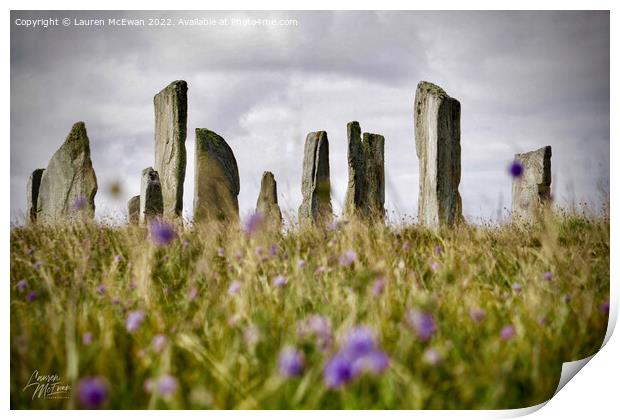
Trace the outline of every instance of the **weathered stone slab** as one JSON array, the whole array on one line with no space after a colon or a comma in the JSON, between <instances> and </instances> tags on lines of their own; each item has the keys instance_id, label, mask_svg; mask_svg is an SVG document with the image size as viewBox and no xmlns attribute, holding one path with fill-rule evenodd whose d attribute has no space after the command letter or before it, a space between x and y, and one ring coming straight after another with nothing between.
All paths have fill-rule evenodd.
<instances>
[{"instance_id":1,"label":"weathered stone slab","mask_svg":"<svg viewBox=\"0 0 620 420\"><path fill-rule=\"evenodd\" d=\"M140 219L140 195L137 195L128 200L128 222L131 224L138 224Z\"/></svg>"},{"instance_id":2,"label":"weathered stone slab","mask_svg":"<svg viewBox=\"0 0 620 420\"><path fill-rule=\"evenodd\" d=\"M431 83L422 81L418 84L415 96L415 108L414 112L415 128L416 152L419 159L419 185L418 218L420 224L431 229L437 229L442 226L452 226L462 221L462 206L461 197L458 189L461 175L460 118L460 105L459 101L447 95L443 89Z\"/></svg>"},{"instance_id":3,"label":"weathered stone slab","mask_svg":"<svg viewBox=\"0 0 620 420\"><path fill-rule=\"evenodd\" d=\"M144 224L153 219L162 217L164 212L164 204L163 200L162 189L158 172L151 167L147 167L142 172L140 202L140 223Z\"/></svg>"},{"instance_id":4,"label":"weathered stone slab","mask_svg":"<svg viewBox=\"0 0 620 420\"><path fill-rule=\"evenodd\" d=\"M183 81L174 81L154 97L155 119L155 161L154 168L159 174L164 202L164 217L170 217L181 216L183 208L183 190L186 168L186 149L185 145L187 118L187 83Z\"/></svg>"},{"instance_id":5,"label":"weathered stone slab","mask_svg":"<svg viewBox=\"0 0 620 420\"><path fill-rule=\"evenodd\" d=\"M41 180L43 173L45 169L37 169L29 176L27 183L27 207L28 215L27 215L29 223L35 223L37 218L37 202Z\"/></svg>"},{"instance_id":6,"label":"weathered stone slab","mask_svg":"<svg viewBox=\"0 0 620 420\"><path fill-rule=\"evenodd\" d=\"M277 193L277 185L273 173L267 171L263 173L261 181L261 187L257 202L256 212L261 215L264 219L265 226L274 229L280 229L282 224L282 217L280 208L278 204Z\"/></svg>"},{"instance_id":7,"label":"weathered stone slab","mask_svg":"<svg viewBox=\"0 0 620 420\"><path fill-rule=\"evenodd\" d=\"M94 197L97 191L97 179L91 163L89 141L84 122L77 122L73 126L63 145L55 152L42 176L37 201L37 221L48 224L58 222L64 219L93 219L95 211Z\"/></svg>"},{"instance_id":8,"label":"weathered stone slab","mask_svg":"<svg viewBox=\"0 0 620 420\"><path fill-rule=\"evenodd\" d=\"M232 150L223 138L214 132L203 128L196 128L196 134L194 216L195 222L238 222L239 216L238 196L240 189L238 166Z\"/></svg>"},{"instance_id":9,"label":"weathered stone slab","mask_svg":"<svg viewBox=\"0 0 620 420\"><path fill-rule=\"evenodd\" d=\"M302 173L302 192L303 200L299 210L299 222L303 224L307 223L314 224L322 224L330 222L333 215L332 213L330 183L329 154L329 145L326 131L310 132L306 139L304 151L304 157Z\"/></svg>"},{"instance_id":10,"label":"weathered stone slab","mask_svg":"<svg viewBox=\"0 0 620 420\"><path fill-rule=\"evenodd\" d=\"M520 163L522 167L522 172L520 176L513 176L512 195L512 214L513 220L531 220L535 218L543 205L549 202L551 194L551 162L552 150L551 146L546 146L537 150L525 153L515 155L515 161Z\"/></svg>"},{"instance_id":11,"label":"weathered stone slab","mask_svg":"<svg viewBox=\"0 0 620 420\"><path fill-rule=\"evenodd\" d=\"M345 202L344 215L349 218L356 217L368 219L383 220L385 215L384 204L384 137L377 134L365 133L360 138L360 127L358 122L354 121L347 124L348 150L348 169L349 179Z\"/></svg>"}]
</instances>

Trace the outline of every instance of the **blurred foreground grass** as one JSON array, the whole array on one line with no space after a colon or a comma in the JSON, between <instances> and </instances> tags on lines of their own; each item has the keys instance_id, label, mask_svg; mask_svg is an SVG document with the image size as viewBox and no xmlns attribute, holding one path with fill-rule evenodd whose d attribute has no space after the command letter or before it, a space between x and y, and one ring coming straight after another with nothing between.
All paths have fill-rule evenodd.
<instances>
[{"instance_id":1,"label":"blurred foreground grass","mask_svg":"<svg viewBox=\"0 0 620 420\"><path fill-rule=\"evenodd\" d=\"M551 397L557 385L562 363L591 355L600 348L607 326L610 266L609 218L556 215L533 227L465 227L436 234L415 226L391 227L343 224L330 230L297 229L287 233L225 231L205 228L176 229L176 237L168 244L155 244L147 228L76 224L57 227L15 227L11 229L11 408L75 408L89 404L86 378L96 378L100 388L93 405L105 408L311 408L375 408L424 409L513 408L535 405ZM389 366L380 372L369 370L332 389L325 384L325 366L355 326L366 326L374 332L377 346L389 357ZM43 399L24 388L35 369L41 374L57 374L61 383L71 386L68 399ZM296 349L302 374L277 365L280 352L289 346ZM421 313L428 322L415 323Z\"/></svg>"}]
</instances>

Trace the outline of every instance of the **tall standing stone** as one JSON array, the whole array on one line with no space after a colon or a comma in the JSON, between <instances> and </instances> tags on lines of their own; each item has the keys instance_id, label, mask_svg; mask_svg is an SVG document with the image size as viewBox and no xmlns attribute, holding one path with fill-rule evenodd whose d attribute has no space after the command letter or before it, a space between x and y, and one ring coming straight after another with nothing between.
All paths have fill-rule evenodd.
<instances>
[{"instance_id":1,"label":"tall standing stone","mask_svg":"<svg viewBox=\"0 0 620 420\"><path fill-rule=\"evenodd\" d=\"M150 220L155 218L162 217L164 212L164 204L160 179L157 171L150 167L147 167L142 172L140 202L140 212L139 216L141 224L145 224Z\"/></svg>"},{"instance_id":2,"label":"tall standing stone","mask_svg":"<svg viewBox=\"0 0 620 420\"><path fill-rule=\"evenodd\" d=\"M512 194L512 216L514 220L520 219L525 221L534 219L538 213L542 205L546 203L550 200L551 192L550 188L551 182L551 162L552 150L551 146L546 146L537 150L525 153L515 155L515 160L521 164L522 170L522 175L513 177Z\"/></svg>"},{"instance_id":3,"label":"tall standing stone","mask_svg":"<svg viewBox=\"0 0 620 420\"><path fill-rule=\"evenodd\" d=\"M277 195L277 185L273 173L267 171L263 173L261 181L261 187L256 207L256 212L264 218L265 225L273 229L280 229L282 224L282 217L280 208L278 204Z\"/></svg>"},{"instance_id":4,"label":"tall standing stone","mask_svg":"<svg viewBox=\"0 0 620 420\"><path fill-rule=\"evenodd\" d=\"M35 169L30 176L27 183L27 199L28 221L30 223L35 223L37 218L37 201L39 193L40 185L42 176L45 169Z\"/></svg>"},{"instance_id":5,"label":"tall standing stone","mask_svg":"<svg viewBox=\"0 0 620 420\"><path fill-rule=\"evenodd\" d=\"M329 145L326 131L310 132L306 139L304 151L304 157L302 173L302 192L303 200L299 210L299 223L322 224L329 222L332 217L332 210L330 192Z\"/></svg>"},{"instance_id":6,"label":"tall standing stone","mask_svg":"<svg viewBox=\"0 0 620 420\"><path fill-rule=\"evenodd\" d=\"M170 217L181 216L183 208L183 187L186 169L186 149L185 145L187 118L187 83L183 81L174 81L154 97L155 119L155 160L154 169L158 172L160 177L164 202L164 217Z\"/></svg>"},{"instance_id":7,"label":"tall standing stone","mask_svg":"<svg viewBox=\"0 0 620 420\"><path fill-rule=\"evenodd\" d=\"M347 124L348 150L348 172L349 176L344 213L348 218L357 217L369 219L383 220L385 214L384 205L384 137L378 134L366 133L360 136L361 130L358 122L354 121Z\"/></svg>"},{"instance_id":8,"label":"tall standing stone","mask_svg":"<svg viewBox=\"0 0 620 420\"><path fill-rule=\"evenodd\" d=\"M431 229L437 229L441 226L452 226L462 221L462 203L458 188L461 174L460 119L461 110L459 101L447 95L443 89L431 83L422 81L418 84L415 96L415 109L414 113L415 129L416 152L419 159L419 188L418 215L419 223Z\"/></svg>"},{"instance_id":9,"label":"tall standing stone","mask_svg":"<svg viewBox=\"0 0 620 420\"><path fill-rule=\"evenodd\" d=\"M240 184L237 163L232 150L223 138L214 132L203 128L196 128L196 135L194 213L194 218L196 222L214 221L227 223L239 221L238 195L240 190Z\"/></svg>"},{"instance_id":10,"label":"tall standing stone","mask_svg":"<svg viewBox=\"0 0 620 420\"><path fill-rule=\"evenodd\" d=\"M84 122L77 122L73 126L63 145L55 152L42 176L37 201L37 221L49 224L65 219L93 219L95 211L94 197L97 191L97 179L91 162L89 142Z\"/></svg>"},{"instance_id":11,"label":"tall standing stone","mask_svg":"<svg viewBox=\"0 0 620 420\"><path fill-rule=\"evenodd\" d=\"M128 202L128 222L135 225L139 223L140 217L140 195L132 197Z\"/></svg>"}]
</instances>

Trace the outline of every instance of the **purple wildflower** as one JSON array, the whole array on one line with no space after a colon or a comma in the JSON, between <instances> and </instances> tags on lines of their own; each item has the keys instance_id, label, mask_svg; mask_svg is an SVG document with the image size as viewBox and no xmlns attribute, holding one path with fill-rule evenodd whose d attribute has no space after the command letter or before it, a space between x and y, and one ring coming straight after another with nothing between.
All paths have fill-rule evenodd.
<instances>
[{"instance_id":1,"label":"purple wildflower","mask_svg":"<svg viewBox=\"0 0 620 420\"><path fill-rule=\"evenodd\" d=\"M43 264L42 261L38 260L34 263L33 264L33 268L37 270L41 268Z\"/></svg>"},{"instance_id":2,"label":"purple wildflower","mask_svg":"<svg viewBox=\"0 0 620 420\"><path fill-rule=\"evenodd\" d=\"M87 203L87 199L83 196L79 196L74 199L72 206L73 211L79 211L83 209L86 205Z\"/></svg>"},{"instance_id":3,"label":"purple wildflower","mask_svg":"<svg viewBox=\"0 0 620 420\"><path fill-rule=\"evenodd\" d=\"M167 342L167 337L162 334L158 334L153 337L151 344L153 348L153 350L157 353L161 353L165 347Z\"/></svg>"},{"instance_id":4,"label":"purple wildflower","mask_svg":"<svg viewBox=\"0 0 620 420\"><path fill-rule=\"evenodd\" d=\"M346 340L343 351L348 357L356 358L368 354L376 349L376 345L374 333L367 327L363 326L361 327L357 327L350 331Z\"/></svg>"},{"instance_id":5,"label":"purple wildflower","mask_svg":"<svg viewBox=\"0 0 620 420\"><path fill-rule=\"evenodd\" d=\"M423 341L427 341L432 338L435 333L437 329L436 323L432 314L412 309L407 312L406 316L406 320L409 326L415 331L417 336L419 340Z\"/></svg>"},{"instance_id":6,"label":"purple wildflower","mask_svg":"<svg viewBox=\"0 0 620 420\"><path fill-rule=\"evenodd\" d=\"M255 254L257 257L261 257L263 254L264 250L261 246L257 246L255 249Z\"/></svg>"},{"instance_id":7,"label":"purple wildflower","mask_svg":"<svg viewBox=\"0 0 620 420\"><path fill-rule=\"evenodd\" d=\"M195 287L191 287L187 294L187 296L189 301L194 301L196 298L198 294L198 289Z\"/></svg>"},{"instance_id":8,"label":"purple wildflower","mask_svg":"<svg viewBox=\"0 0 620 420\"><path fill-rule=\"evenodd\" d=\"M477 323L478 323L482 322L485 318L486 316L486 312L482 309L476 308L474 308L470 310L469 315L472 320Z\"/></svg>"},{"instance_id":9,"label":"purple wildflower","mask_svg":"<svg viewBox=\"0 0 620 420\"><path fill-rule=\"evenodd\" d=\"M240 290L242 286L242 284L240 281L234 280L230 285L228 289L228 294L232 296L236 295Z\"/></svg>"},{"instance_id":10,"label":"purple wildflower","mask_svg":"<svg viewBox=\"0 0 620 420\"><path fill-rule=\"evenodd\" d=\"M440 269L440 265L439 263L434 261L435 262L432 262L431 266L431 270L436 272L437 271Z\"/></svg>"},{"instance_id":11,"label":"purple wildflower","mask_svg":"<svg viewBox=\"0 0 620 420\"><path fill-rule=\"evenodd\" d=\"M244 222L243 229L246 235L250 236L257 232L260 228L264 220L264 218L261 213L255 212L246 218Z\"/></svg>"},{"instance_id":12,"label":"purple wildflower","mask_svg":"<svg viewBox=\"0 0 620 420\"><path fill-rule=\"evenodd\" d=\"M522 176L524 168L523 169L523 164L519 161L518 160L514 160L511 164L509 168L509 171L510 175L514 178L518 178Z\"/></svg>"},{"instance_id":13,"label":"purple wildflower","mask_svg":"<svg viewBox=\"0 0 620 420\"><path fill-rule=\"evenodd\" d=\"M315 271L315 275L321 275L325 273L326 271L326 267L322 266L319 266Z\"/></svg>"},{"instance_id":14,"label":"purple wildflower","mask_svg":"<svg viewBox=\"0 0 620 420\"><path fill-rule=\"evenodd\" d=\"M37 299L38 295L39 294L35 291L32 291L27 294L26 299L29 302L31 302Z\"/></svg>"},{"instance_id":15,"label":"purple wildflower","mask_svg":"<svg viewBox=\"0 0 620 420\"><path fill-rule=\"evenodd\" d=\"M225 256L225 252L224 248L220 247L219 247L217 251L217 255L220 257L224 257Z\"/></svg>"},{"instance_id":16,"label":"purple wildflower","mask_svg":"<svg viewBox=\"0 0 620 420\"><path fill-rule=\"evenodd\" d=\"M507 341L511 340L515 335L516 333L514 326L510 325L505 325L500 332L500 336L502 340Z\"/></svg>"},{"instance_id":17,"label":"purple wildflower","mask_svg":"<svg viewBox=\"0 0 620 420\"><path fill-rule=\"evenodd\" d=\"M298 268L301 269L305 268L306 264L306 263L303 259L299 259L297 263Z\"/></svg>"},{"instance_id":18,"label":"purple wildflower","mask_svg":"<svg viewBox=\"0 0 620 420\"><path fill-rule=\"evenodd\" d=\"M137 310L129 313L126 320L126 328L129 333L133 332L137 330L145 319L145 312L141 310Z\"/></svg>"},{"instance_id":19,"label":"purple wildflower","mask_svg":"<svg viewBox=\"0 0 620 420\"><path fill-rule=\"evenodd\" d=\"M154 243L159 246L163 246L168 245L176 238L176 233L172 225L164 221L160 220L153 220L150 224L150 228L151 238Z\"/></svg>"},{"instance_id":20,"label":"purple wildflower","mask_svg":"<svg viewBox=\"0 0 620 420\"><path fill-rule=\"evenodd\" d=\"M423 361L427 364L434 366L439 364L442 360L442 357L440 352L434 348L430 347L425 350L425 351L423 355Z\"/></svg>"},{"instance_id":21,"label":"purple wildflower","mask_svg":"<svg viewBox=\"0 0 620 420\"><path fill-rule=\"evenodd\" d=\"M350 359L341 354L337 354L329 360L324 369L324 381L327 387L332 388L339 388L343 385L352 380L354 376L353 364Z\"/></svg>"},{"instance_id":22,"label":"purple wildflower","mask_svg":"<svg viewBox=\"0 0 620 420\"><path fill-rule=\"evenodd\" d=\"M19 281L16 286L18 291L21 292L22 292L26 289L27 285L27 281L24 279L23 279Z\"/></svg>"},{"instance_id":23,"label":"purple wildflower","mask_svg":"<svg viewBox=\"0 0 620 420\"><path fill-rule=\"evenodd\" d=\"M434 252L439 255L443 253L444 249L441 245L438 245L434 247Z\"/></svg>"},{"instance_id":24,"label":"purple wildflower","mask_svg":"<svg viewBox=\"0 0 620 420\"><path fill-rule=\"evenodd\" d=\"M96 287L97 294L98 292L101 296L102 295L105 293L106 289L105 285L101 284Z\"/></svg>"},{"instance_id":25,"label":"purple wildflower","mask_svg":"<svg viewBox=\"0 0 620 420\"><path fill-rule=\"evenodd\" d=\"M276 244L272 244L270 247L269 254L272 258L273 257L277 256L278 248Z\"/></svg>"},{"instance_id":26,"label":"purple wildflower","mask_svg":"<svg viewBox=\"0 0 620 420\"><path fill-rule=\"evenodd\" d=\"M272 284L275 287L282 287L286 285L287 284L287 280L284 276L280 275L279 275L273 279Z\"/></svg>"},{"instance_id":27,"label":"purple wildflower","mask_svg":"<svg viewBox=\"0 0 620 420\"><path fill-rule=\"evenodd\" d=\"M354 377L367 372L378 375L384 372L389 366L389 358L383 351L377 350L373 350L355 359L352 364Z\"/></svg>"},{"instance_id":28,"label":"purple wildflower","mask_svg":"<svg viewBox=\"0 0 620 420\"><path fill-rule=\"evenodd\" d=\"M518 283L514 283L512 286L513 291L517 292L515 293L520 293L522 290L522 286Z\"/></svg>"},{"instance_id":29,"label":"purple wildflower","mask_svg":"<svg viewBox=\"0 0 620 420\"><path fill-rule=\"evenodd\" d=\"M279 371L282 376L287 378L292 377L299 376L303 373L304 367L304 354L291 347L285 347L280 353L278 360L278 365Z\"/></svg>"},{"instance_id":30,"label":"purple wildflower","mask_svg":"<svg viewBox=\"0 0 620 420\"><path fill-rule=\"evenodd\" d=\"M161 395L165 397L170 396L175 393L178 387L178 383L175 377L171 375L167 374L159 378L156 385L157 389L157 392Z\"/></svg>"},{"instance_id":31,"label":"purple wildflower","mask_svg":"<svg viewBox=\"0 0 620 420\"><path fill-rule=\"evenodd\" d=\"M121 260L121 256L119 255L115 255L114 260L114 262L118 264Z\"/></svg>"},{"instance_id":32,"label":"purple wildflower","mask_svg":"<svg viewBox=\"0 0 620 420\"><path fill-rule=\"evenodd\" d=\"M349 266L354 263L357 258L357 255L353 250L349 249L344 254L339 257L339 262L340 266L346 267Z\"/></svg>"},{"instance_id":33,"label":"purple wildflower","mask_svg":"<svg viewBox=\"0 0 620 420\"><path fill-rule=\"evenodd\" d=\"M372 287L372 293L374 296L378 296L382 294L385 288L385 286L386 282L384 277L379 277L374 283Z\"/></svg>"},{"instance_id":34,"label":"purple wildflower","mask_svg":"<svg viewBox=\"0 0 620 420\"><path fill-rule=\"evenodd\" d=\"M402 246L403 251L407 252L410 248L410 243L407 241L405 241Z\"/></svg>"},{"instance_id":35,"label":"purple wildflower","mask_svg":"<svg viewBox=\"0 0 620 420\"><path fill-rule=\"evenodd\" d=\"M82 343L85 345L90 345L92 342L92 338L93 336L91 332L85 332L82 337Z\"/></svg>"},{"instance_id":36,"label":"purple wildflower","mask_svg":"<svg viewBox=\"0 0 620 420\"><path fill-rule=\"evenodd\" d=\"M298 333L302 339L307 335L315 336L316 344L319 349L323 351L328 349L332 343L332 333L330 321L325 317L320 315L312 315L312 316L299 325Z\"/></svg>"},{"instance_id":37,"label":"purple wildflower","mask_svg":"<svg viewBox=\"0 0 620 420\"><path fill-rule=\"evenodd\" d=\"M544 279L547 281L551 281L553 277L552 273L548 271L544 273Z\"/></svg>"},{"instance_id":38,"label":"purple wildflower","mask_svg":"<svg viewBox=\"0 0 620 420\"><path fill-rule=\"evenodd\" d=\"M77 386L78 390L78 399L82 407L89 409L95 409L101 407L107 399L108 395L108 388L104 380L98 377L88 377L80 380Z\"/></svg>"},{"instance_id":39,"label":"purple wildflower","mask_svg":"<svg viewBox=\"0 0 620 420\"><path fill-rule=\"evenodd\" d=\"M607 300L600 305L600 309L603 314L609 314L610 307L610 303L609 300Z\"/></svg>"}]
</instances>

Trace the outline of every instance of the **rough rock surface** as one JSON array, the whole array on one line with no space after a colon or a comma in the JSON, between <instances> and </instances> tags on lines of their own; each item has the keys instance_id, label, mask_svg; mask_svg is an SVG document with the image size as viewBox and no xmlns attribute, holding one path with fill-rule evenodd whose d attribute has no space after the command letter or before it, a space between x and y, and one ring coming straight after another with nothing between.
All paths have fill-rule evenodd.
<instances>
[{"instance_id":1,"label":"rough rock surface","mask_svg":"<svg viewBox=\"0 0 620 420\"><path fill-rule=\"evenodd\" d=\"M299 222L303 224L307 223L314 224L322 224L329 223L333 217L332 213L330 183L329 154L329 145L326 131L310 132L306 139L304 151L304 157L302 173L302 192L303 200L299 210Z\"/></svg>"},{"instance_id":2,"label":"rough rock surface","mask_svg":"<svg viewBox=\"0 0 620 420\"><path fill-rule=\"evenodd\" d=\"M150 219L159 218L163 216L164 208L162 189L158 172L151 167L147 167L142 172L140 202L140 208L139 215L141 224L146 224Z\"/></svg>"},{"instance_id":3,"label":"rough rock surface","mask_svg":"<svg viewBox=\"0 0 620 420\"><path fill-rule=\"evenodd\" d=\"M385 215L384 204L384 137L377 134L365 133L360 137L361 130L358 122L354 121L347 124L348 150L348 172L349 176L344 213L347 218L358 217L368 219L383 220Z\"/></svg>"},{"instance_id":4,"label":"rough rock surface","mask_svg":"<svg viewBox=\"0 0 620 420\"><path fill-rule=\"evenodd\" d=\"M159 173L164 201L164 216L169 217L181 216L183 208L183 190L186 168L186 149L185 145L187 118L187 83L183 81L174 81L154 97L155 121L155 160L154 169Z\"/></svg>"},{"instance_id":5,"label":"rough rock surface","mask_svg":"<svg viewBox=\"0 0 620 420\"><path fill-rule=\"evenodd\" d=\"M437 229L442 226L452 226L462 221L462 206L461 197L458 189L461 175L460 120L460 105L459 101L449 96L439 87L431 83L422 81L418 84L415 96L415 107L414 111L416 152L419 159L419 186L418 217L419 223L431 229Z\"/></svg>"},{"instance_id":6,"label":"rough rock surface","mask_svg":"<svg viewBox=\"0 0 620 420\"><path fill-rule=\"evenodd\" d=\"M256 212L264 218L264 222L267 227L275 229L280 229L282 224L282 217L280 208L278 204L277 195L277 185L273 173L267 171L263 173L261 181L261 187L256 206Z\"/></svg>"},{"instance_id":7,"label":"rough rock surface","mask_svg":"<svg viewBox=\"0 0 620 420\"><path fill-rule=\"evenodd\" d=\"M238 196L240 189L238 166L232 150L223 138L214 132L203 128L196 128L196 135L194 213L195 222L213 221L229 223L239 221L239 215Z\"/></svg>"},{"instance_id":8,"label":"rough rock surface","mask_svg":"<svg viewBox=\"0 0 620 420\"><path fill-rule=\"evenodd\" d=\"M36 169L30 176L27 182L27 199L28 223L35 223L37 218L37 202L41 180L41 178L45 169Z\"/></svg>"},{"instance_id":9,"label":"rough rock surface","mask_svg":"<svg viewBox=\"0 0 620 420\"><path fill-rule=\"evenodd\" d=\"M138 224L140 219L140 195L137 195L128 200L128 222L131 224Z\"/></svg>"},{"instance_id":10,"label":"rough rock surface","mask_svg":"<svg viewBox=\"0 0 620 420\"><path fill-rule=\"evenodd\" d=\"M41 178L37 203L37 221L48 224L57 222L63 219L93 219L95 211L94 197L97 191L97 179L91 162L89 142L84 122L77 122L73 126L63 145L55 152Z\"/></svg>"},{"instance_id":11,"label":"rough rock surface","mask_svg":"<svg viewBox=\"0 0 620 420\"><path fill-rule=\"evenodd\" d=\"M546 203L550 200L551 192L550 188L551 182L551 162L552 150L551 146L546 146L537 150L525 153L515 155L515 160L521 163L523 170L521 176L513 177L512 194L512 214L513 220L532 220L536 217L542 205Z\"/></svg>"}]
</instances>

